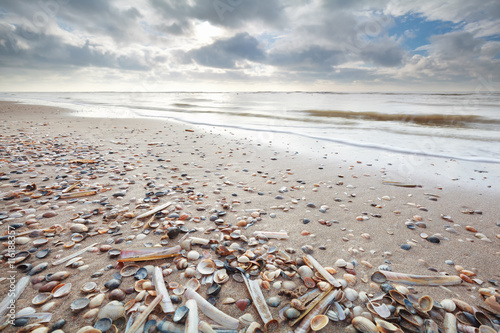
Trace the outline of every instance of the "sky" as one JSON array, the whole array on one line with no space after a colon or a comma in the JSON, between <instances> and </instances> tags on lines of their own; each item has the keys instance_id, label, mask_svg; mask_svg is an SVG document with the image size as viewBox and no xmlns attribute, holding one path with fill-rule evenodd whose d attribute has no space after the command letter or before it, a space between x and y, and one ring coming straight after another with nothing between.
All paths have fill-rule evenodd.
<instances>
[{"instance_id":1,"label":"sky","mask_svg":"<svg viewBox=\"0 0 500 333\"><path fill-rule=\"evenodd\" d=\"M22 0L0 0L0 91L297 91L472 91L483 92L500 90L500 1L496 0L179 0Z\"/></svg>"}]
</instances>

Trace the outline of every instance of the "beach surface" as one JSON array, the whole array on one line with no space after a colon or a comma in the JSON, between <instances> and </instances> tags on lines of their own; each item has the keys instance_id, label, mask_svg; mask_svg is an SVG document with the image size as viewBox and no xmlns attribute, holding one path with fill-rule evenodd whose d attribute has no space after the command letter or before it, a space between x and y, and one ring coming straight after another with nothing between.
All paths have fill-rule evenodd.
<instances>
[{"instance_id":1,"label":"beach surface","mask_svg":"<svg viewBox=\"0 0 500 333\"><path fill-rule=\"evenodd\" d=\"M334 278L343 279L346 272L355 273L356 282L349 287L375 296L382 291L369 278L380 267L407 274L459 276L461 267L475 280L447 287L414 286L409 289L417 296L430 295L437 301L454 297L475 306L485 306L479 288L498 287L500 250L499 165L417 156L365 154L351 147L325 153L321 142L308 148L308 153L299 153L276 136L263 143L230 129L222 130L161 119L119 119L78 117L70 110L0 101L0 231L6 236L9 225L19 224L16 234L27 232L14 251L27 251L34 248L36 239L48 239L22 263L36 265L45 261L49 266L34 277L66 270L70 275L61 283L72 284L71 294L49 300L55 302L47 311L53 313L49 327L62 318L67 321L62 330L70 333L95 322L94 318L82 318L89 308L75 314L70 308L72 301L88 295L79 291L84 283L94 280L100 289L118 272L117 259L108 255L109 248L122 250L177 246L181 238L199 237L210 240L217 246L227 243L237 257L249 250L266 249L271 271L276 265L277 249L287 253L293 261L309 252L323 267L334 267L337 271ZM215 303L217 308L236 318L250 312L258 323L262 322L253 304L242 311L234 304L222 304L228 297L237 300L251 298L244 284L230 278L222 287ZM172 202L166 215L157 217L160 226L145 235L145 227L134 228L138 215L166 202ZM15 304L16 312L31 305L40 313L43 305L33 306L32 301L41 285L29 284ZM261 240L256 246L249 246L241 236L251 239L256 231L287 232L288 239ZM53 262L95 243L94 248L80 255L83 266L75 268ZM89 228L83 241L70 246L72 235L70 228L76 217ZM3 247L4 263L0 277L5 278L0 285L0 295L7 295L9 288L7 255L9 247ZM174 281L184 286L189 279L183 275L185 270L173 269L172 273L164 271L167 284ZM123 302L136 298L138 292L126 289L134 287L134 277L123 277L120 288L127 292ZM63 190L78 182L77 186L66 193L95 190L97 194L65 200ZM182 232L174 239L166 239L166 228L181 225L194 232L188 235ZM266 299L277 295L284 276L278 276L263 293ZM148 265L175 268L174 259L137 262L140 267ZM210 248L192 244L191 248L201 255L224 260ZM290 300L281 294L281 305L270 308L273 317L280 321L278 312ZM322 331L340 330L349 323L345 321L328 324ZM339 258L355 265L352 270L334 266ZM45 258L39 259L35 255L42 249L52 249ZM285 321L281 323L281 332L292 330ZM17 281L27 274L13 269ZM304 284L296 274L291 280L299 286ZM196 266L202 259L188 260L188 266ZM207 286L202 285L198 292L205 298ZM161 320L167 316L158 310L153 313ZM101 307L109 302L109 290ZM17 328L8 328L4 332L18 332ZM360 299L352 303L366 307ZM117 222L118 227L110 228L111 222ZM282 263L290 270L292 263Z\"/></svg>"}]
</instances>

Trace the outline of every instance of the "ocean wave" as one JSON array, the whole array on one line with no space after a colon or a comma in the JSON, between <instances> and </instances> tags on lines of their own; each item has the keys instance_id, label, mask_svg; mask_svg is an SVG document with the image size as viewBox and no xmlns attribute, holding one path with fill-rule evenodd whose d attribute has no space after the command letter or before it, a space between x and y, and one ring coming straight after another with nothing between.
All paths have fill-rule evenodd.
<instances>
[{"instance_id":1,"label":"ocean wave","mask_svg":"<svg viewBox=\"0 0 500 333\"><path fill-rule=\"evenodd\" d=\"M312 117L335 118L357 119L373 121L392 121L417 124L420 125L431 126L462 127L472 123L486 124L500 124L500 120L487 118L476 115L457 115L435 114L393 114L374 112L358 112L338 110L304 110L303 112Z\"/></svg>"}]
</instances>

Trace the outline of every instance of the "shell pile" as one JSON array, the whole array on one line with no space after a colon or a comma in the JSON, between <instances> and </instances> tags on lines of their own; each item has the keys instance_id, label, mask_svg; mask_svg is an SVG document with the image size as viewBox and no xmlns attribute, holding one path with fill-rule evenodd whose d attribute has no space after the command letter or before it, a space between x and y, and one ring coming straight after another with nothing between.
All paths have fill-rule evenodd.
<instances>
[{"instance_id":1,"label":"shell pile","mask_svg":"<svg viewBox=\"0 0 500 333\"><path fill-rule=\"evenodd\" d=\"M489 287L471 270L457 266L457 275L418 276L392 272L390 266L384 264L376 268L366 260L335 258L319 263L314 258L314 246L304 245L299 250L287 246L288 232L259 231L259 224L270 215L263 209L243 209L236 195L231 200L220 194L220 188L212 190L216 201L208 203L210 196L200 191L206 185L193 179L161 156L153 156L169 174L163 185L155 176L135 172L136 166L127 159L120 159L121 164L76 139L62 154L63 143L57 140L32 141L26 138L15 142L2 141L0 219L4 249L0 258L5 267L12 267L17 273L16 300L27 298L30 304L11 315L7 306L13 296L7 296L0 305L0 328L38 333L45 332L71 332L150 332L218 331L229 325L224 332L296 331L397 332L500 332L500 293L493 279ZM483 300L476 306L457 298L439 299L419 293L418 286L448 286L453 289L456 283L478 288L475 297ZM230 187L236 185L221 175L215 175L220 185ZM144 192L141 198L127 198L130 188ZM270 210L287 212L290 208L284 205L271 205ZM75 322L69 324L60 314L69 310ZM407 226L421 225L421 218L415 217ZM253 193L255 189L240 183L242 191ZM439 239L436 235L422 238L436 244ZM49 169L56 177L48 178L42 170ZM281 200L282 194L293 189L281 188L277 200ZM360 238L369 241L371 236L364 232ZM332 222L320 220L320 224L331 226ZM162 274L159 279L154 272L159 268ZM320 211L324 212L330 208L322 204ZM363 214L357 221L362 222L368 218ZM11 243L15 243L15 251L8 250ZM237 321L225 312L238 315ZM413 245L407 244L402 249L407 250Z\"/></svg>"}]
</instances>

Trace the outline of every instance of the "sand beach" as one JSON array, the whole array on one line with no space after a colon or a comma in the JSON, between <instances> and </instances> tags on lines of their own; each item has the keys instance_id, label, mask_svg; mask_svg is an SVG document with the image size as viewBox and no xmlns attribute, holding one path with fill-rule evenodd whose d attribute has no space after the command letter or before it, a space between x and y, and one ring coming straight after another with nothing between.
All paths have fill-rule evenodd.
<instances>
[{"instance_id":1,"label":"sand beach","mask_svg":"<svg viewBox=\"0 0 500 333\"><path fill-rule=\"evenodd\" d=\"M417 298L428 295L438 302L447 299L461 300L484 312L496 310L485 303L487 289L494 295L500 284L500 246L499 168L497 164L478 163L432 157L414 157L418 170L405 174L397 164L410 158L396 154L383 160L348 147L325 155L320 146L310 146L308 154L297 154L293 147L283 148L275 137L266 144L230 129L222 133L207 126L196 126L165 119L80 117L75 111L52 107L0 102L0 231L3 236L0 296L7 297L10 287L9 276L14 275L16 283L29 274L30 281L15 303L15 314L30 306L38 313L52 313L48 321L39 325L49 328L63 320L62 332L75 332L96 322L97 311L88 308L72 311L72 303L79 298L105 294L104 299L96 309L101 309L114 298L127 304L126 320L116 320L118 331L123 332L131 313L145 310L154 297L133 289L137 280L132 276L121 276L117 293L104 286L124 267L109 250L133 250L183 246L180 257L135 262L140 268L150 265L160 267L170 295L178 294L180 303L176 307L186 304L182 286L193 284L185 269L195 270L200 262L209 259L251 271L250 279L259 281L264 298L279 306L269 307L272 317L280 322L280 333L296 330L278 312L292 300L281 292L286 288L305 286L297 271L304 263L303 256L310 254L338 280L357 292L354 301L338 300L347 311L347 320L329 322L320 332L341 332L349 325L356 311L368 312L366 299L382 295L380 284L372 281L371 276L379 270L415 275L446 277L460 277L460 283L446 286L407 286L401 289ZM253 303L241 309L233 302L252 298L244 282L233 276L241 273L227 270L229 279L221 284L218 295L207 295L208 285L201 285L197 292L214 303L216 308L236 319L249 313L258 325L265 326ZM67 271L61 282L70 291L59 297L52 296L43 304L33 305L34 297L55 291L40 291L52 274ZM168 202L172 203L152 219L136 219L139 215ZM163 313L158 305L147 320L172 321L172 314ZM90 246L73 265L53 263ZM286 239L265 238L258 232L280 232L287 235ZM12 252L28 257L11 267L8 259ZM8 247L9 230L14 230L16 237L14 249ZM95 290L87 293L80 290L87 282L96 282ZM17 325L37 323L16 315ZM4 332L21 332L22 328L7 324ZM208 240L206 245L187 242L193 238ZM218 326L199 310L199 319ZM245 332L248 326L240 323L237 331ZM77 196L85 190L91 195ZM320 274L311 289L322 279ZM195 279L207 278L195 273ZM395 287L403 283L389 282Z\"/></svg>"}]
</instances>

